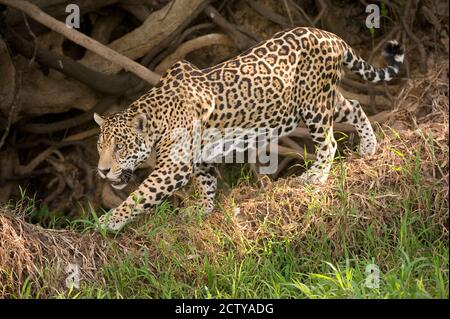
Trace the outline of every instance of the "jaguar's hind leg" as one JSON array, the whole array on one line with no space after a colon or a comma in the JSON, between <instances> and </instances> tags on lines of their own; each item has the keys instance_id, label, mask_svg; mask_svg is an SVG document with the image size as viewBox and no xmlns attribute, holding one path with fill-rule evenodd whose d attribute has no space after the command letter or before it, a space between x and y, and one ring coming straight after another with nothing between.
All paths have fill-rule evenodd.
<instances>
[{"instance_id":1,"label":"jaguar's hind leg","mask_svg":"<svg viewBox=\"0 0 450 319\"><path fill-rule=\"evenodd\" d=\"M197 189L199 193L201 201L202 206L206 215L212 212L214 208L214 199L217 187L217 173L216 168L214 164L201 163L197 167L194 172L193 177L193 183Z\"/></svg>"},{"instance_id":2,"label":"jaguar's hind leg","mask_svg":"<svg viewBox=\"0 0 450 319\"><path fill-rule=\"evenodd\" d=\"M375 153L377 145L377 141L371 125L359 102L356 100L349 100L343 97L341 93L337 92L337 101L334 113L334 121L336 122L350 124L354 126L360 139L359 152L361 156L373 155Z\"/></svg>"},{"instance_id":3,"label":"jaguar's hind leg","mask_svg":"<svg viewBox=\"0 0 450 319\"><path fill-rule=\"evenodd\" d=\"M326 108L317 108L322 111L313 112L310 110L305 111L302 116L305 123L310 132L313 140L316 145L316 153L317 159L306 172L301 175L300 179L308 183L317 184L322 184L327 180L336 151L337 145L333 135L333 130L332 123L333 123L331 102Z\"/></svg>"}]
</instances>

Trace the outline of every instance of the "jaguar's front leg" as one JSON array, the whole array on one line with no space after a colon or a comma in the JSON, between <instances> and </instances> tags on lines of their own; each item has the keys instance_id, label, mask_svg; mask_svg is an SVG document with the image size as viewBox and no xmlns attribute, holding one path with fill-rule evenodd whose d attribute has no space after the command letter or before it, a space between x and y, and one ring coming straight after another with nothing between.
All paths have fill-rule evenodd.
<instances>
[{"instance_id":1,"label":"jaguar's front leg","mask_svg":"<svg viewBox=\"0 0 450 319\"><path fill-rule=\"evenodd\" d=\"M163 166L157 167L145 181L141 183L137 190L133 191L123 203L109 213L102 215L99 219L100 227L112 231L117 231L141 214L158 204L171 195L177 190L188 183L192 172L192 165L187 163L183 165L168 165L167 163Z\"/></svg>"},{"instance_id":2,"label":"jaguar's front leg","mask_svg":"<svg viewBox=\"0 0 450 319\"><path fill-rule=\"evenodd\" d=\"M201 203L204 215L210 214L214 209L214 199L217 188L217 169L214 164L206 163L202 163L197 166L193 174L193 182L196 186L199 193Z\"/></svg>"}]
</instances>

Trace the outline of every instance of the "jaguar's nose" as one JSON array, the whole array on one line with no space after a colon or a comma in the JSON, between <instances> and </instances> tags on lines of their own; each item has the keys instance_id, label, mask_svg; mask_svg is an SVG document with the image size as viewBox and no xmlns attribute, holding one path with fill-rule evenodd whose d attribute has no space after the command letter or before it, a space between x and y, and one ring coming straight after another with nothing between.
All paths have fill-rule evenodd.
<instances>
[{"instance_id":1,"label":"jaguar's nose","mask_svg":"<svg viewBox=\"0 0 450 319\"><path fill-rule=\"evenodd\" d=\"M102 178L106 178L106 175L109 173L110 169L111 168L103 169L98 168L98 171L99 173Z\"/></svg>"}]
</instances>

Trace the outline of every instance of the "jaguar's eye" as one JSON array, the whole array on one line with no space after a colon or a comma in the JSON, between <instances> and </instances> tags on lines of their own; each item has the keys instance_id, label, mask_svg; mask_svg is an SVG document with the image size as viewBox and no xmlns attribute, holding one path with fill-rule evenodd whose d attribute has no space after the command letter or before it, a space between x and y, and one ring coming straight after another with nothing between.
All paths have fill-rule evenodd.
<instances>
[{"instance_id":1,"label":"jaguar's eye","mask_svg":"<svg viewBox=\"0 0 450 319\"><path fill-rule=\"evenodd\" d=\"M121 150L123 146L122 144L116 144L115 147L115 151Z\"/></svg>"}]
</instances>

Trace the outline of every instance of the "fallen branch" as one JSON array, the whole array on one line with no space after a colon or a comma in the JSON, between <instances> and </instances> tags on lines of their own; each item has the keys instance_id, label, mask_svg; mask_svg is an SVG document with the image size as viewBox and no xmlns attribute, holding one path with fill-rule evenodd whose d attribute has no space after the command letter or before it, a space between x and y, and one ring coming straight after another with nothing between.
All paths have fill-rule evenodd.
<instances>
[{"instance_id":1,"label":"fallen branch","mask_svg":"<svg viewBox=\"0 0 450 319\"><path fill-rule=\"evenodd\" d=\"M289 28L293 26L293 25L290 20L274 12L267 7L263 4L257 1L251 0L246 0L246 3L261 16L279 25L284 28Z\"/></svg>"},{"instance_id":2,"label":"fallen branch","mask_svg":"<svg viewBox=\"0 0 450 319\"><path fill-rule=\"evenodd\" d=\"M181 32L197 15L203 11L208 2L207 0L194 0L190 1L175 1L169 3L160 10L152 13L145 21L142 25L125 35L109 44L108 48L120 55L134 60L143 57L154 48L160 46L166 39L174 34ZM113 62L109 59L103 60L96 56L84 57L80 62L87 66L99 71L111 74L118 73L123 66ZM158 82L159 76L145 68L146 71L151 73L152 80ZM157 84L153 82L148 83Z\"/></svg>"},{"instance_id":3,"label":"fallen branch","mask_svg":"<svg viewBox=\"0 0 450 319\"><path fill-rule=\"evenodd\" d=\"M37 116L47 114L52 114L65 112L71 109L75 109L87 111L93 108L98 102L100 95L89 87L71 78L55 78L46 76L42 71L34 67L29 67L29 63L25 58L18 56L15 60L15 64L16 70L22 72L22 83L20 93L17 97L17 102L20 107L20 112L13 118L13 124L21 119L30 116ZM3 114L7 114L10 111L1 109Z\"/></svg>"},{"instance_id":4,"label":"fallen branch","mask_svg":"<svg viewBox=\"0 0 450 319\"><path fill-rule=\"evenodd\" d=\"M234 25L229 22L222 16L220 14L214 7L208 6L205 10L205 14L216 24L227 34L229 35L239 49L242 51L256 44L255 40L250 38L246 35L239 31L237 29Z\"/></svg>"},{"instance_id":5,"label":"fallen branch","mask_svg":"<svg viewBox=\"0 0 450 319\"><path fill-rule=\"evenodd\" d=\"M91 38L101 43L106 45L110 42L111 35L114 30L123 20L125 16L124 12L118 11L120 12L114 12L105 16L102 16L97 19L94 24L90 34ZM84 57L95 54L95 52L87 51Z\"/></svg>"},{"instance_id":6,"label":"fallen branch","mask_svg":"<svg viewBox=\"0 0 450 319\"><path fill-rule=\"evenodd\" d=\"M97 103L92 109L76 117L71 118L57 122L49 123L27 123L20 125L20 129L26 132L38 134L47 134L63 130L72 128L86 123L92 121L93 116L94 112L102 113L116 101L118 97L113 97L109 96L104 98Z\"/></svg>"},{"instance_id":7,"label":"fallen branch","mask_svg":"<svg viewBox=\"0 0 450 319\"><path fill-rule=\"evenodd\" d=\"M299 146L301 149L301 151L297 150L299 149L294 149L280 145L278 145L276 151L274 152L280 154L278 155L289 157L305 160L305 152L303 148L304 147ZM309 153L306 152L306 160L315 160L316 158L317 157L313 154Z\"/></svg>"},{"instance_id":8,"label":"fallen branch","mask_svg":"<svg viewBox=\"0 0 450 319\"><path fill-rule=\"evenodd\" d=\"M359 101L361 105L370 105L371 101L370 96L355 93L347 91L342 88L339 88L339 90L345 98ZM377 106L382 105L387 106L391 105L391 103L388 99L383 96L380 95L374 96L374 100Z\"/></svg>"},{"instance_id":9,"label":"fallen branch","mask_svg":"<svg viewBox=\"0 0 450 319\"><path fill-rule=\"evenodd\" d=\"M367 93L369 92L369 88L367 87L367 83L362 83L351 79L347 76L342 79L341 85L347 86L358 91L363 91L361 92ZM381 95L392 94L392 92L397 92L400 90L400 86L391 84L390 83L387 87L389 90L389 92L386 92L386 89L379 88L375 85L372 89L372 93L375 95Z\"/></svg>"},{"instance_id":10,"label":"fallen branch","mask_svg":"<svg viewBox=\"0 0 450 319\"><path fill-rule=\"evenodd\" d=\"M165 49L157 53L156 52L151 52L142 59L141 63L147 66L151 69L154 70L157 65L168 56L172 54L185 40L185 39L189 37L194 33L207 29L211 29L215 26L214 23L204 23L195 25L184 30L180 35L174 36L167 38L169 41L165 42L161 47L166 47Z\"/></svg>"},{"instance_id":11,"label":"fallen branch","mask_svg":"<svg viewBox=\"0 0 450 319\"><path fill-rule=\"evenodd\" d=\"M121 54L93 39L85 35L74 29L70 29L63 23L59 21L42 11L37 6L23 0L0 0L0 3L19 10L23 12L32 18L54 31L61 34L81 46L94 52L108 61L129 71L135 74L139 77L153 85L157 84L159 80L159 76L141 65Z\"/></svg>"},{"instance_id":12,"label":"fallen branch","mask_svg":"<svg viewBox=\"0 0 450 319\"><path fill-rule=\"evenodd\" d=\"M118 2L120 0L79 0L75 1L65 0L48 0L44 1L40 0L32 0L26 2L30 2L38 7L46 13L51 16L57 18L67 17L66 6L71 3L76 3L80 9L80 11L84 14L91 12L100 8L108 6ZM21 23L23 19L22 13L16 10L12 10L7 14L6 21L9 25L15 25Z\"/></svg>"},{"instance_id":13,"label":"fallen branch","mask_svg":"<svg viewBox=\"0 0 450 319\"><path fill-rule=\"evenodd\" d=\"M147 19L151 12L150 11L147 6L146 6L142 4L133 4L121 3L120 2L119 7L125 10L133 15L142 23Z\"/></svg>"},{"instance_id":14,"label":"fallen branch","mask_svg":"<svg viewBox=\"0 0 450 319\"><path fill-rule=\"evenodd\" d=\"M15 116L17 112L17 96L21 88L21 72L17 72L14 66L5 42L0 38L0 74L2 74L2 78L0 80L0 104L4 107L0 107L0 113L4 112L7 116L7 120L5 124L4 129L0 137L0 149L2 149L8 135Z\"/></svg>"},{"instance_id":15,"label":"fallen branch","mask_svg":"<svg viewBox=\"0 0 450 319\"><path fill-rule=\"evenodd\" d=\"M272 179L277 180L279 176L286 168L289 164L291 162L296 159L291 157L286 157L281 160L281 161L278 165L276 172L273 174L272 175Z\"/></svg>"},{"instance_id":16,"label":"fallen branch","mask_svg":"<svg viewBox=\"0 0 450 319\"><path fill-rule=\"evenodd\" d=\"M26 40L0 21L0 30L5 37L11 47L26 58L30 59L34 56L35 60L42 65L56 70L87 85L91 88L105 94L114 95L120 95L133 86L136 85L139 79L130 73L117 75L110 75L98 72L89 68L70 58L52 51L38 47Z\"/></svg>"},{"instance_id":17,"label":"fallen branch","mask_svg":"<svg viewBox=\"0 0 450 319\"><path fill-rule=\"evenodd\" d=\"M188 41L184 43L177 48L175 52L168 56L155 68L155 72L159 74L163 74L166 69L167 69L176 62L182 59L189 53L203 47L214 45L220 45L234 47L235 45L233 41L226 35L214 33L212 34L204 35L194 39Z\"/></svg>"},{"instance_id":18,"label":"fallen branch","mask_svg":"<svg viewBox=\"0 0 450 319\"><path fill-rule=\"evenodd\" d=\"M89 129L89 130L74 134L62 140L62 142L69 142L80 141L89 138L98 134L100 130L99 129L98 127L94 127L96 128Z\"/></svg>"}]
</instances>

